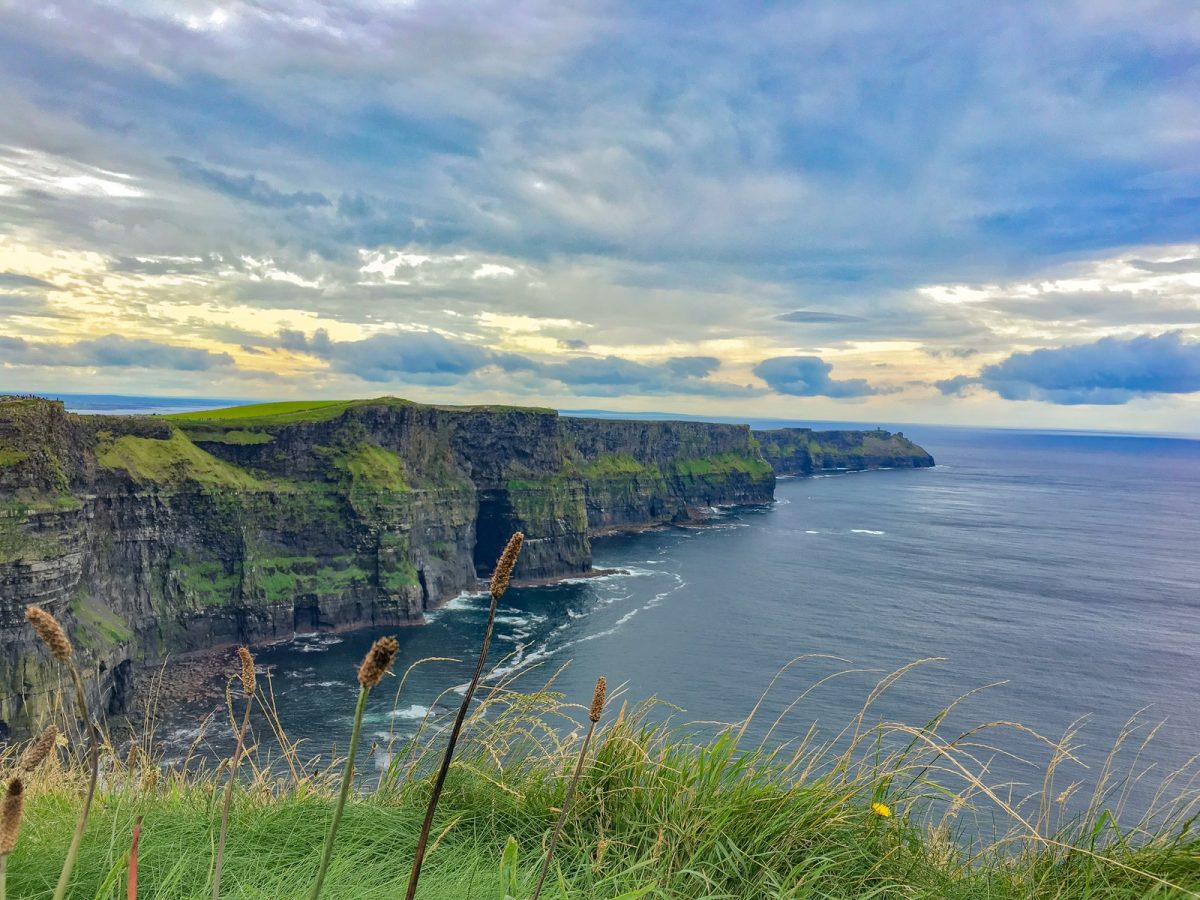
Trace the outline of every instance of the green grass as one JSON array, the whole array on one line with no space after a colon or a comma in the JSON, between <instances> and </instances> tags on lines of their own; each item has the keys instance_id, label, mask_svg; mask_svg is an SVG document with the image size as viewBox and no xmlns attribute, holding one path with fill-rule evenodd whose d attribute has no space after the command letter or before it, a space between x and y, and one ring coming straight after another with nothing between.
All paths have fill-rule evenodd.
<instances>
[{"instance_id":1,"label":"green grass","mask_svg":"<svg viewBox=\"0 0 1200 900\"><path fill-rule=\"evenodd\" d=\"M1200 897L1200 841L1195 832L1194 767L1167 781L1159 813L1119 825L1121 778L1109 765L1097 772L1102 785L1085 809L1070 817L1053 798L1062 787L1049 778L1043 790L1018 803L989 779L985 763L990 724L963 735L941 735L942 716L922 728L886 721L870 727L870 705L904 670L886 677L839 739L823 745L812 738L784 746L750 741L739 723L699 737L650 721L647 707L610 709L582 773L545 894L547 900L613 900L639 890L654 900L858 900L862 898L920 898L930 900L1123 900ZM435 822L436 841L419 890L421 900L501 900L500 856L510 835L519 847L518 899L529 895L583 733L574 722L581 712L547 687L527 694L505 682L494 686L472 713ZM103 785L83 848L73 897L123 898L124 860L133 821L142 814L140 898L206 898L222 773L143 763L129 772L118 753L106 757ZM275 755L274 770L264 765L268 751L279 746L266 719L267 705L254 710L256 760L235 796L222 896L277 900L304 897L315 872L336 785L337 759L304 760L323 748ZM363 783L347 810L324 897L345 900L402 895L429 788L427 771L442 749L444 731L428 723L413 742L386 742L363 755L394 751L380 782ZM25 825L9 867L11 897L48 898L74 821L82 775L76 760L42 770L29 786ZM1068 734L1061 744L1044 743L1053 768L1067 767ZM21 748L0 749L0 769L8 768ZM987 838L955 839L966 822ZM883 818L872 806L882 801L893 814Z\"/></svg>"},{"instance_id":2,"label":"green grass","mask_svg":"<svg viewBox=\"0 0 1200 900\"><path fill-rule=\"evenodd\" d=\"M28 458L29 453L19 450L0 446L0 468L14 466Z\"/></svg>"},{"instance_id":3,"label":"green grass","mask_svg":"<svg viewBox=\"0 0 1200 900\"><path fill-rule=\"evenodd\" d=\"M79 628L74 631L75 640L92 650L104 649L132 640L133 634L127 623L109 609L82 595L77 595L71 598L69 605L79 624Z\"/></svg>"},{"instance_id":4,"label":"green grass","mask_svg":"<svg viewBox=\"0 0 1200 900\"><path fill-rule=\"evenodd\" d=\"M370 401L280 401L229 407L220 409L173 414L163 417L184 422L201 421L273 420L277 422L320 421L334 416L355 404Z\"/></svg>"},{"instance_id":5,"label":"green grass","mask_svg":"<svg viewBox=\"0 0 1200 900\"><path fill-rule=\"evenodd\" d=\"M602 453L592 459L579 461L574 464L575 469L582 478L593 480L636 477L642 476L653 479L662 479L662 474L658 467L642 463L629 454L617 453Z\"/></svg>"},{"instance_id":6,"label":"green grass","mask_svg":"<svg viewBox=\"0 0 1200 900\"><path fill-rule=\"evenodd\" d=\"M405 479L403 462L398 454L363 440L348 449L329 450L327 454L334 467L344 473L350 482L352 489L363 489L397 491L410 490Z\"/></svg>"},{"instance_id":7,"label":"green grass","mask_svg":"<svg viewBox=\"0 0 1200 900\"><path fill-rule=\"evenodd\" d=\"M686 477L699 478L727 475L733 473L739 473L758 478L766 478L773 474L770 464L762 459L739 453L726 453L676 461L674 468L677 475Z\"/></svg>"},{"instance_id":8,"label":"green grass","mask_svg":"<svg viewBox=\"0 0 1200 900\"><path fill-rule=\"evenodd\" d=\"M234 445L253 445L270 443L274 440L273 436L265 432L236 429L224 431L208 431L188 428L188 434L192 441L204 441Z\"/></svg>"},{"instance_id":9,"label":"green grass","mask_svg":"<svg viewBox=\"0 0 1200 900\"><path fill-rule=\"evenodd\" d=\"M192 484L208 487L247 490L264 489L268 485L243 469L218 459L195 445L181 432L173 431L168 439L154 439L126 435L114 438L110 435L101 435L96 457L102 466L114 469L124 469L137 483L176 486Z\"/></svg>"}]
</instances>

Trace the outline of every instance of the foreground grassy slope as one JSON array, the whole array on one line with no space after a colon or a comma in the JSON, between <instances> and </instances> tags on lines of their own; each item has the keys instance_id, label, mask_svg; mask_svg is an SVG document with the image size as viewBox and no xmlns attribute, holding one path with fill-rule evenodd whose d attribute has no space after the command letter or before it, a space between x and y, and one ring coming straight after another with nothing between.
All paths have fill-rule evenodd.
<instances>
[{"instance_id":1,"label":"foreground grassy slope","mask_svg":"<svg viewBox=\"0 0 1200 900\"><path fill-rule=\"evenodd\" d=\"M801 898L998 898L1177 898L1200 896L1200 842L1191 827L1197 806L1185 773L1174 790L1169 783L1157 816L1117 826L1119 778L1100 790L1086 810L1064 816L1051 777L1042 793L1013 806L988 784L983 768L973 763L984 731L944 739L936 721L923 729L888 723L866 728L865 715L850 723L836 749L807 742L765 751L734 726L697 743L621 707L602 730L584 769L545 897L602 900L624 897L797 900ZM499 860L508 837L516 839L521 866L517 897L528 898L581 733L570 725L578 711L547 690L523 696L503 684L486 697L468 722L468 743L455 761L434 829L437 838L418 896L427 900L501 900ZM124 897L125 857L134 820L144 815L140 857L141 898L207 898L213 827L219 815L221 776L152 764L142 756L130 767L116 751L109 756L72 897ZM222 896L263 900L303 898L311 882L331 805L333 760L305 760L304 752L282 753L269 773L265 748L282 744L266 724L268 704L255 712L258 764L236 796ZM365 785L346 813L325 898L401 897L430 784L424 773L445 739L439 728L427 727L412 742L394 742L379 784ZM10 897L48 898L74 823L82 774L66 758L41 771L30 789L25 828L9 866ZM371 774L386 747L372 747L359 765ZM989 835L986 842L955 839L964 826ZM1052 749L1055 767L1063 762L1062 748Z\"/></svg>"}]
</instances>

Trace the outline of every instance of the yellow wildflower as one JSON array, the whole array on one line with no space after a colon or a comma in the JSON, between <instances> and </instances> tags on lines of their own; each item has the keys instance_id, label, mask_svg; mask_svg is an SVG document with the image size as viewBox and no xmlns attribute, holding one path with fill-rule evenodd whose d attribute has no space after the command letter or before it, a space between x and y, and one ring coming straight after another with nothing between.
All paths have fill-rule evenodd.
<instances>
[{"instance_id":1,"label":"yellow wildflower","mask_svg":"<svg viewBox=\"0 0 1200 900\"><path fill-rule=\"evenodd\" d=\"M890 807L883 803L879 802L874 802L871 806L872 810L878 815L882 817L890 817L892 814Z\"/></svg>"}]
</instances>

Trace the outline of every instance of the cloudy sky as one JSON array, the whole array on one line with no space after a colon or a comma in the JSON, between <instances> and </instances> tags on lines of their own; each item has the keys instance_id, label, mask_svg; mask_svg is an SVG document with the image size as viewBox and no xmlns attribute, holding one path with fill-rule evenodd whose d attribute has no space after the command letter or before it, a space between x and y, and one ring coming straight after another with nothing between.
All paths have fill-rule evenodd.
<instances>
[{"instance_id":1,"label":"cloudy sky","mask_svg":"<svg viewBox=\"0 0 1200 900\"><path fill-rule=\"evenodd\" d=\"M399 395L432 402L514 402L556 406L863 421L916 421L1200 432L1200 6L1193 1L660 3L551 0L369 2L362 0L7 2L0 20L0 389L267 398Z\"/></svg>"}]
</instances>

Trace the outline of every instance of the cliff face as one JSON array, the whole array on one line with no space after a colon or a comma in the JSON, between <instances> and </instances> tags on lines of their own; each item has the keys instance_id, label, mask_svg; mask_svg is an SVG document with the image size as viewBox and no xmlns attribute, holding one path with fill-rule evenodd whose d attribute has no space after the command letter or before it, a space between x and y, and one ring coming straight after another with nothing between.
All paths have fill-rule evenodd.
<instances>
[{"instance_id":1,"label":"cliff face","mask_svg":"<svg viewBox=\"0 0 1200 900\"><path fill-rule=\"evenodd\" d=\"M516 578L547 578L586 572L591 564L590 534L687 518L695 507L770 501L775 477L746 426L569 419L548 410L428 407L394 399L316 404L274 404L178 417L87 417L68 414L57 401L0 397L0 734L36 719L60 678L23 620L24 606L38 602L67 626L101 708L121 712L137 664L222 642L249 642L342 625L419 622L425 610L478 583L513 530L527 535Z\"/></svg>"},{"instance_id":2,"label":"cliff face","mask_svg":"<svg viewBox=\"0 0 1200 900\"><path fill-rule=\"evenodd\" d=\"M776 474L807 476L827 470L862 470L867 469L929 467L934 466L934 459L928 452L899 433L892 433L879 429L872 431L815 431L805 428L785 428L772 430L755 430L752 435L759 443L763 457L771 464Z\"/></svg>"}]
</instances>

